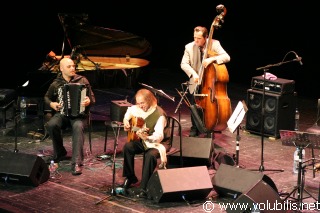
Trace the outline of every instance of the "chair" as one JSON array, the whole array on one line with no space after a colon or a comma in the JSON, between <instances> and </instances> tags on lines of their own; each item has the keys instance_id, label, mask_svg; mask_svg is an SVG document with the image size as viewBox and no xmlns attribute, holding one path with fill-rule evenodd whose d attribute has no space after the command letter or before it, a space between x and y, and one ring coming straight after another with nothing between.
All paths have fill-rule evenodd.
<instances>
[{"instance_id":1,"label":"chair","mask_svg":"<svg viewBox=\"0 0 320 213\"><path fill-rule=\"evenodd\" d=\"M179 120L174 117L170 116L167 116L167 124L165 128L165 132L169 135L167 135L169 142L170 148L167 152L167 157L173 156L173 155L177 153L181 154L179 156L180 167L183 167L182 148L182 129ZM106 121L105 124L106 128L105 133L105 137L104 152L106 152L107 143L108 133L108 129L113 126L112 125L109 121ZM172 146L174 145L173 143L176 138L179 142L178 146Z\"/></svg>"},{"instance_id":2,"label":"chair","mask_svg":"<svg viewBox=\"0 0 320 213\"><path fill-rule=\"evenodd\" d=\"M167 116L167 125L164 129L169 128L170 130L170 132L169 143L171 147L170 148L167 152L168 162L170 156L174 156L174 154L179 153L179 157L180 167L183 167L182 147L182 128L180 123L179 120L172 116ZM179 142L179 144L176 148L173 143L175 138L177 138ZM177 127L178 129L175 128Z\"/></svg>"},{"instance_id":3,"label":"chair","mask_svg":"<svg viewBox=\"0 0 320 213\"><path fill-rule=\"evenodd\" d=\"M168 140L170 148L166 153L167 157L167 165L168 165L170 157L175 156L176 153L179 153L179 160L181 169L183 167L182 148L182 130L180 122L176 118L171 116L167 116L167 124L164 130L165 138L168 138L165 140ZM176 137L179 142L179 145L174 144ZM144 156L143 154L143 162L144 160L145 154ZM177 127L178 129L175 128Z\"/></svg>"}]
</instances>

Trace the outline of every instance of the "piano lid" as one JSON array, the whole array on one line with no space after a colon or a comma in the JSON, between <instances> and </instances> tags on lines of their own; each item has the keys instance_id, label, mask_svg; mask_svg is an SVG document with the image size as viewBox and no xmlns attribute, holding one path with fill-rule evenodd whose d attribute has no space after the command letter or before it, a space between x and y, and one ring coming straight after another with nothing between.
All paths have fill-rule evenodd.
<instances>
[{"instance_id":1,"label":"piano lid","mask_svg":"<svg viewBox=\"0 0 320 213\"><path fill-rule=\"evenodd\" d=\"M151 45L146 39L131 33L126 32L109 28L105 28L97 26L90 25L88 17L88 14L58 14L59 18L68 40L70 46L72 50L80 53L84 53L89 56L89 55L100 56L113 56L111 57L124 56L128 55L131 57L142 57L148 55L151 51Z\"/></svg>"}]
</instances>

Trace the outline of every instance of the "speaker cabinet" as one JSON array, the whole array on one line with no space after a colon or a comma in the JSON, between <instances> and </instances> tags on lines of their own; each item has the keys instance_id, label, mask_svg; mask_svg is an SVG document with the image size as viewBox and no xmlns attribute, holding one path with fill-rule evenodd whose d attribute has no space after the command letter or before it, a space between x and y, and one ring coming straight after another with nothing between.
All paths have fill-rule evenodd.
<instances>
[{"instance_id":1,"label":"speaker cabinet","mask_svg":"<svg viewBox=\"0 0 320 213\"><path fill-rule=\"evenodd\" d=\"M255 212L272 213L276 212L281 213L286 213L284 203L281 199L277 192L272 189L270 185L269 185L263 181L259 181L259 182L246 192L238 197L231 205L227 207L226 212L228 213L251 212ZM242 208L246 205L246 209Z\"/></svg>"},{"instance_id":2,"label":"speaker cabinet","mask_svg":"<svg viewBox=\"0 0 320 213\"><path fill-rule=\"evenodd\" d=\"M205 165L207 166L211 165L211 161L213 152L213 143L211 138L203 138L187 137L183 137L182 140L182 150L183 162L184 166L201 166ZM169 157L169 164L179 164L179 159L180 153L176 153L170 156ZM172 146L176 148L179 148L180 138L179 136L174 136Z\"/></svg>"},{"instance_id":3,"label":"speaker cabinet","mask_svg":"<svg viewBox=\"0 0 320 213\"><path fill-rule=\"evenodd\" d=\"M0 174L1 180L10 183L15 183L23 185L28 185L37 186L42 183L46 182L49 178L49 171L48 167L42 158L37 156L23 153L19 153L9 152L0 151Z\"/></svg>"},{"instance_id":4,"label":"speaker cabinet","mask_svg":"<svg viewBox=\"0 0 320 213\"><path fill-rule=\"evenodd\" d=\"M197 167L188 167L172 169L158 170L154 172L149 181L147 187L147 192L148 198L153 200L155 203L174 201L184 201L184 197L187 200L201 200L206 198L209 194L212 189L212 183L206 166L199 166Z\"/></svg>"},{"instance_id":5,"label":"speaker cabinet","mask_svg":"<svg viewBox=\"0 0 320 213\"><path fill-rule=\"evenodd\" d=\"M294 120L296 103L295 98L293 93L287 94L277 94L265 92L264 101L264 119L263 132L265 136L280 138L279 129L294 130ZM248 110L246 116L246 130L252 133L261 135L262 115L262 107L263 91L248 89L247 94L247 102Z\"/></svg>"},{"instance_id":6,"label":"speaker cabinet","mask_svg":"<svg viewBox=\"0 0 320 213\"><path fill-rule=\"evenodd\" d=\"M254 187L258 182L262 181L267 184L277 193L278 191L276 186L272 180L267 176L260 172L255 172L228 165L224 164L220 164L220 165L216 173L212 179L213 187L220 197L224 197L234 199L238 198L241 195L245 193Z\"/></svg>"},{"instance_id":7,"label":"speaker cabinet","mask_svg":"<svg viewBox=\"0 0 320 213\"><path fill-rule=\"evenodd\" d=\"M111 106L110 110L111 121L123 121L124 115L126 111L129 106L131 106L133 105L125 100L114 100L112 101L111 102Z\"/></svg>"}]
</instances>

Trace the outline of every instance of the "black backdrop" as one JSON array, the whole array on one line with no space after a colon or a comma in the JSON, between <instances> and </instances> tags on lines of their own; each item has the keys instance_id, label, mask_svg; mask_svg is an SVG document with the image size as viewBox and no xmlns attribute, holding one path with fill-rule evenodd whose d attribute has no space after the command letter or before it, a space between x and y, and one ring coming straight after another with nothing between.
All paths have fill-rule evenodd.
<instances>
[{"instance_id":1,"label":"black backdrop","mask_svg":"<svg viewBox=\"0 0 320 213\"><path fill-rule=\"evenodd\" d=\"M135 1L96 1L72 1L68 3L61 3L57 1L46 1L32 5L28 3L24 3L7 8L11 13L2 18L3 26L3 49L5 57L3 57L3 76L0 80L2 87L14 88L23 82L27 73L36 71L41 65L47 53L51 51L61 55L64 33L58 17L58 13L88 13L92 25L121 30L144 37L152 44L152 52L147 58L151 62L150 66L158 68L164 68L171 72L182 72L179 66L185 44L193 40L193 28L197 25L203 25L209 28L217 13L215 7L219 4L224 4L228 10L222 28L214 30L214 38L219 39L223 46L230 55L232 60L227 64L231 82L239 82L250 86L251 77L263 74L261 70L257 72L256 68L281 62L288 51L294 51L302 58L303 66L295 62L272 68L268 71L280 77L295 80L298 94L315 98L319 98L319 72L317 64L318 37L316 33L318 24L315 2L309 1L252 1L248 0L238 1L210 1L174 3L170 1L150 1L146 3ZM66 42L65 54L70 54L70 50ZM294 54L289 54L285 60L294 59ZM11 80L5 76L14 77Z\"/></svg>"}]
</instances>

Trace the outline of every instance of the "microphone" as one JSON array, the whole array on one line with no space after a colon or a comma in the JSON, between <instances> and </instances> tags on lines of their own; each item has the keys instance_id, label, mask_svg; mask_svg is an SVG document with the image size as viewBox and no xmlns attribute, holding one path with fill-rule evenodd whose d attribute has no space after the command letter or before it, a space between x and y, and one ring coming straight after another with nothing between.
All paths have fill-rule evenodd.
<instances>
[{"instance_id":1,"label":"microphone","mask_svg":"<svg viewBox=\"0 0 320 213\"><path fill-rule=\"evenodd\" d=\"M293 52L295 55L296 59L302 67L303 64L302 61L302 58L297 55L297 53Z\"/></svg>"}]
</instances>

